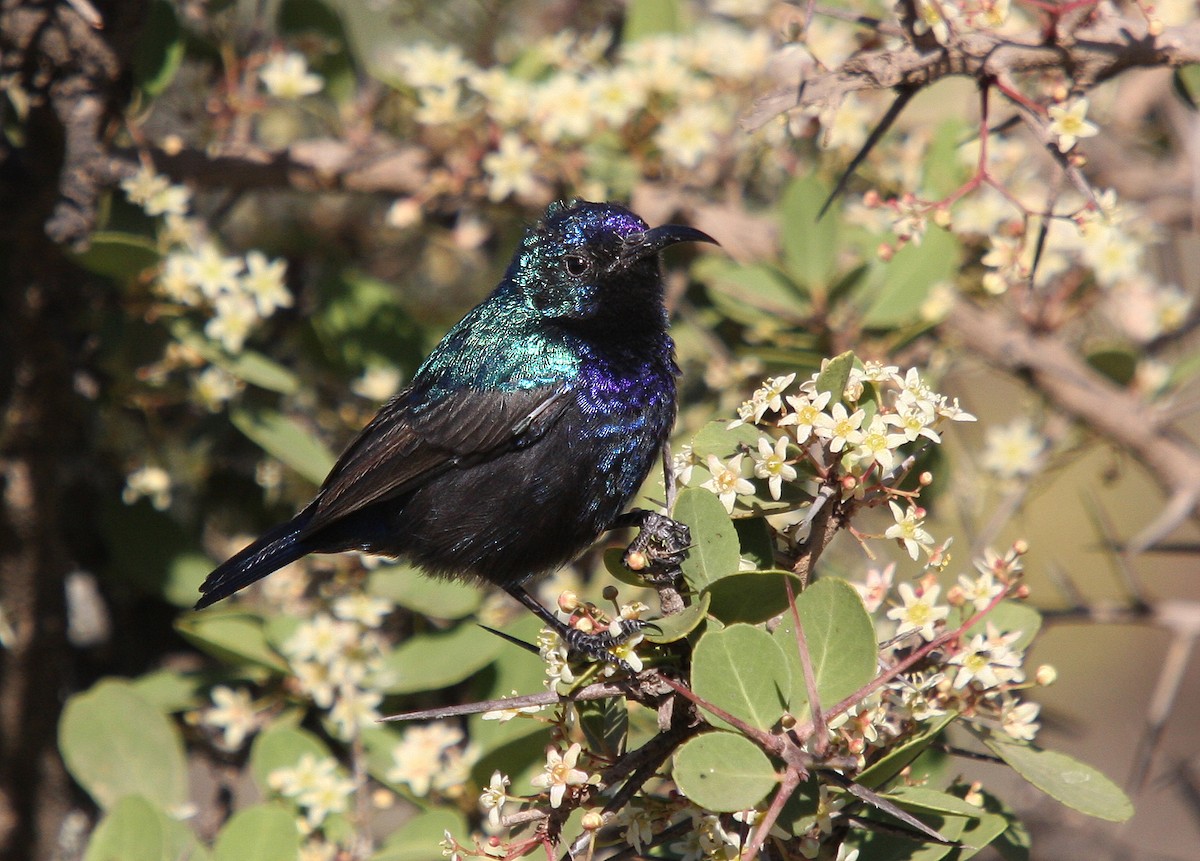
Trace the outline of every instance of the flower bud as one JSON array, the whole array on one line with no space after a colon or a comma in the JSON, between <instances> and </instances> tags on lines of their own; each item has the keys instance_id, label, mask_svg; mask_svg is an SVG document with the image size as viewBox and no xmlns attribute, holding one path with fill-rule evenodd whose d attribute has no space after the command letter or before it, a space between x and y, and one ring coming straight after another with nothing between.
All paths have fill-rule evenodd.
<instances>
[{"instance_id":1,"label":"flower bud","mask_svg":"<svg viewBox=\"0 0 1200 861\"><path fill-rule=\"evenodd\" d=\"M577 594L572 591L568 590L560 594L558 600L558 608L564 612L569 613L578 608L580 603Z\"/></svg>"},{"instance_id":2,"label":"flower bud","mask_svg":"<svg viewBox=\"0 0 1200 861\"><path fill-rule=\"evenodd\" d=\"M1036 669L1035 679L1037 684L1044 687L1053 684L1057 678L1057 671L1054 666L1047 664L1043 664Z\"/></svg>"},{"instance_id":3,"label":"flower bud","mask_svg":"<svg viewBox=\"0 0 1200 861\"><path fill-rule=\"evenodd\" d=\"M583 815L581 823L582 828L586 831L596 831L603 827L603 816L599 811L590 810Z\"/></svg>"}]
</instances>

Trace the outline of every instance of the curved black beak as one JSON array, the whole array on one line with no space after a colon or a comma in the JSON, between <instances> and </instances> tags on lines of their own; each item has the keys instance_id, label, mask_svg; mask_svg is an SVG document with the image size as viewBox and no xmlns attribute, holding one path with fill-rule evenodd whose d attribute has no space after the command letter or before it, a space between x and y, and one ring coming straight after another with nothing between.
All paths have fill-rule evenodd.
<instances>
[{"instance_id":1,"label":"curved black beak","mask_svg":"<svg viewBox=\"0 0 1200 861\"><path fill-rule=\"evenodd\" d=\"M618 257L617 266L619 267L657 253L669 246L683 242L702 242L720 245L717 241L704 232L690 226L669 224L657 227L639 234L628 235L624 239L624 245Z\"/></svg>"}]
</instances>

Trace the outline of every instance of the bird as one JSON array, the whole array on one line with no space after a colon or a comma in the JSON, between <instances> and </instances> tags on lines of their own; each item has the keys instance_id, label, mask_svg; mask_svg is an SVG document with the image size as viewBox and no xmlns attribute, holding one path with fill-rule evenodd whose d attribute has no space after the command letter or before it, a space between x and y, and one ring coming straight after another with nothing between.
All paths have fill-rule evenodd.
<instances>
[{"instance_id":1,"label":"bird","mask_svg":"<svg viewBox=\"0 0 1200 861\"><path fill-rule=\"evenodd\" d=\"M196 609L203 609L307 554L355 551L407 559L428 575L501 587L558 632L570 650L612 661L610 649L639 630L640 621L616 631L585 632L566 625L528 593L525 584L574 560L607 529L644 523L647 512L625 510L663 450L675 422L678 370L665 307L661 251L680 242L717 243L699 229L674 223L653 228L623 205L575 200L553 202L540 220L526 231L499 285L441 339L410 380L353 439L309 503L290 520L271 529L211 572L201 586Z\"/></svg>"}]
</instances>

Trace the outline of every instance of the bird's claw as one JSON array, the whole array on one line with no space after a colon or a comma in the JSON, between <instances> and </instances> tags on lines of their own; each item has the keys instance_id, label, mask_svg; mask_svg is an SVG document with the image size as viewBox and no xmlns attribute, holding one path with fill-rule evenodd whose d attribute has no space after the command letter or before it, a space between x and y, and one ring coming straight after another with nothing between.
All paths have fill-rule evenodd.
<instances>
[{"instance_id":1,"label":"bird's claw","mask_svg":"<svg viewBox=\"0 0 1200 861\"><path fill-rule=\"evenodd\" d=\"M619 630L615 633L610 630L588 632L565 624L559 634L570 652L581 654L615 666L630 675L635 675L636 671L624 660L611 651L615 647L625 643L643 630L656 629L657 626L639 619L621 619L619 626Z\"/></svg>"},{"instance_id":2,"label":"bird's claw","mask_svg":"<svg viewBox=\"0 0 1200 861\"><path fill-rule=\"evenodd\" d=\"M623 564L652 585L673 585L682 575L681 565L687 557L691 542L690 530L688 526L665 515L647 511L641 512L640 531L627 548L623 557Z\"/></svg>"}]
</instances>

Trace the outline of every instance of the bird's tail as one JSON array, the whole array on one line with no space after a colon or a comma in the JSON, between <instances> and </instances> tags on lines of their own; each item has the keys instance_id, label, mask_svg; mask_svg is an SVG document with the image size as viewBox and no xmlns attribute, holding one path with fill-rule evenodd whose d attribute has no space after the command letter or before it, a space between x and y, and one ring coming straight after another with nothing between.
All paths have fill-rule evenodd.
<instances>
[{"instance_id":1,"label":"bird's tail","mask_svg":"<svg viewBox=\"0 0 1200 861\"><path fill-rule=\"evenodd\" d=\"M295 518L269 531L260 538L226 561L210 573L200 588L202 596L195 605L195 609L199 610L227 597L314 550L312 544L302 536L307 519L303 512Z\"/></svg>"}]
</instances>

